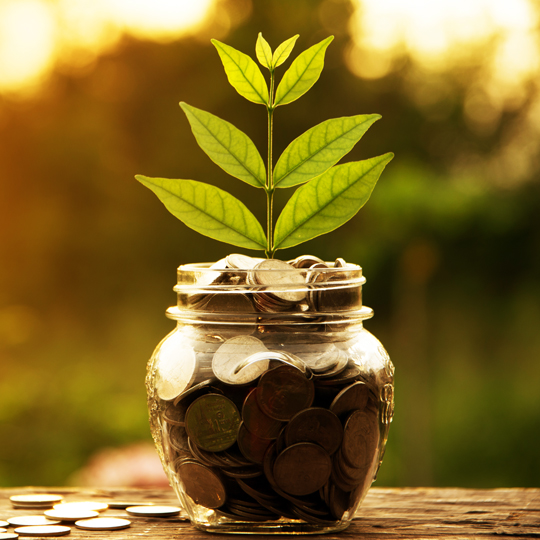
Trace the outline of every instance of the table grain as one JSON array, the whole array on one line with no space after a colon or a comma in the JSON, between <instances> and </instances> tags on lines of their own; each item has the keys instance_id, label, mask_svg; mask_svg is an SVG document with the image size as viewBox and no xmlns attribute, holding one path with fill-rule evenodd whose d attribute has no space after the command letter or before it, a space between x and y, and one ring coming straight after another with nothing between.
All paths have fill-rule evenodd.
<instances>
[{"instance_id":1,"label":"table grain","mask_svg":"<svg viewBox=\"0 0 540 540\"><path fill-rule=\"evenodd\" d=\"M324 535L325 539L353 539L383 540L448 538L453 539L540 538L540 488L488 489L484 490L455 488L372 488L368 493L354 520L348 529L340 533ZM89 500L109 502L116 500L171 505L179 505L172 490L164 489L106 488L93 489L85 488L45 487L28 486L24 487L0 489L0 520L16 516L42 513L42 511L14 509L9 499L11 495L40 492L63 494L66 502ZM132 523L129 529L114 531L85 531L73 527L68 538L86 540L132 540L144 537L155 539L184 539L197 540L217 538L230 538L231 534L217 534L198 531L187 522L177 518L147 518L128 516L124 510L108 509L104 515L112 517L128 517ZM273 535L264 534L256 537L263 539Z\"/></svg>"}]
</instances>

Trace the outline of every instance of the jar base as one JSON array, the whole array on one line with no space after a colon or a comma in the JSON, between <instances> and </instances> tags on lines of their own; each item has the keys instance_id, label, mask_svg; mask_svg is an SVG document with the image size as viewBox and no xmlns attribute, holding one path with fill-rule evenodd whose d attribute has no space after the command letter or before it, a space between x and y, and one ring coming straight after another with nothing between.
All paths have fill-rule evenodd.
<instances>
[{"instance_id":1,"label":"jar base","mask_svg":"<svg viewBox=\"0 0 540 540\"><path fill-rule=\"evenodd\" d=\"M344 530L350 525L350 521L324 524L318 523L308 523L304 521L287 519L263 522L241 521L225 519L216 523L203 523L191 522L194 527L199 530L212 533L227 534L263 534L304 535L312 535L334 533L340 532Z\"/></svg>"}]
</instances>

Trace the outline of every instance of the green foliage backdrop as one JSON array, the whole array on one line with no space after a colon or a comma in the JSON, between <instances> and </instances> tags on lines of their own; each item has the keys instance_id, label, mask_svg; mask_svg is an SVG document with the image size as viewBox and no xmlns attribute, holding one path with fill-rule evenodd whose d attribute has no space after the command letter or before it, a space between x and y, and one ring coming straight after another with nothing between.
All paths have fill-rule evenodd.
<instances>
[{"instance_id":1,"label":"green foliage backdrop","mask_svg":"<svg viewBox=\"0 0 540 540\"><path fill-rule=\"evenodd\" d=\"M266 134L265 109L245 102L229 87L213 45L192 38L166 44L125 40L120 48L99 59L92 71L75 77L57 72L38 97L21 102L4 100L0 105L0 485L62 485L99 448L149 439L144 386L145 365L155 345L173 326L163 313L174 301L175 268L181 263L218 260L231 248L200 236L177 221L133 176L137 173L199 179L230 191L241 200L247 192L241 182L233 182L199 150L178 101L185 101L230 121L246 132L263 153ZM538 447L540 443L540 191L537 166L521 184L500 188L482 174L484 163L500 150L501 142L528 105L504 115L497 130L487 135L470 130L463 120L464 92L468 78L461 72L462 87L453 83L456 72L443 75L448 91L443 114L429 114L405 91L414 67L406 58L385 78L369 81L353 77L342 60L349 43L347 2L333 2L336 16L330 29L318 10L319 2L273 0L253 3L251 16L223 40L241 50L253 51L259 30L273 46L298 33L301 51L334 32L321 80L283 115L276 111L276 156L297 136L327 118L378 113L382 117L348 157L354 161L391 151L396 154L361 213L339 230L277 255L289 258L308 252L330 260L340 257L363 266L366 276L365 303L375 309L375 318L365 324L385 344L396 366L396 415L377 485L535 486L540 482ZM464 149L474 148L481 162L474 170L459 167ZM248 206L262 218L265 200L250 189Z\"/></svg>"}]
</instances>

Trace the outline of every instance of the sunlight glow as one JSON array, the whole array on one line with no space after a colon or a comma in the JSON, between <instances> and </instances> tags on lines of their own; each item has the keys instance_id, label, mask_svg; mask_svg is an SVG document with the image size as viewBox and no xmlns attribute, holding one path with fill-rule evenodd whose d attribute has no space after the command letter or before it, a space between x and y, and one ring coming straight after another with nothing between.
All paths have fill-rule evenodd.
<instances>
[{"instance_id":1,"label":"sunlight glow","mask_svg":"<svg viewBox=\"0 0 540 540\"><path fill-rule=\"evenodd\" d=\"M425 68L436 71L450 67L453 63L466 61L471 56L477 55L483 48L490 47L493 54L491 67L497 78L506 79L517 77L522 80L538 70L540 62L536 40L538 20L530 0L355 0L357 8L352 24L355 45L349 55L349 65L353 71L363 78L378 78L387 74L392 68L392 60L405 52ZM376 61L364 60L372 53L376 56Z\"/></svg>"},{"instance_id":2,"label":"sunlight glow","mask_svg":"<svg viewBox=\"0 0 540 540\"><path fill-rule=\"evenodd\" d=\"M39 83L50 67L53 59L54 49L54 25L53 14L46 4L38 0L4 0L0 5L0 90L13 91L18 89L22 86L34 86Z\"/></svg>"},{"instance_id":3,"label":"sunlight glow","mask_svg":"<svg viewBox=\"0 0 540 540\"><path fill-rule=\"evenodd\" d=\"M10 94L27 93L37 89L38 85L51 71L55 64L68 69L82 69L93 64L96 57L115 46L123 33L139 38L162 42L170 41L187 34L198 32L217 0L4 0L0 0L0 93Z\"/></svg>"}]
</instances>

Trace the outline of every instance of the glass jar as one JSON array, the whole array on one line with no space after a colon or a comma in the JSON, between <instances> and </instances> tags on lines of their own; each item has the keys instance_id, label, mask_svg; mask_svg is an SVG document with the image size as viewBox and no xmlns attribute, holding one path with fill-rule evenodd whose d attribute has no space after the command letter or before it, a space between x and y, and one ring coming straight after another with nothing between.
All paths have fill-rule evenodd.
<instances>
[{"instance_id":1,"label":"glass jar","mask_svg":"<svg viewBox=\"0 0 540 540\"><path fill-rule=\"evenodd\" d=\"M379 470L393 414L393 364L380 342L362 326L374 313L362 304L363 269L339 259L332 264L307 256L287 262L232 255L217 263L184 265L178 268L177 305L167 310L167 317L177 321L177 327L160 342L149 362L146 382L152 435L171 484L194 527L211 532L312 534L342 531L348 526Z\"/></svg>"}]
</instances>

